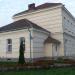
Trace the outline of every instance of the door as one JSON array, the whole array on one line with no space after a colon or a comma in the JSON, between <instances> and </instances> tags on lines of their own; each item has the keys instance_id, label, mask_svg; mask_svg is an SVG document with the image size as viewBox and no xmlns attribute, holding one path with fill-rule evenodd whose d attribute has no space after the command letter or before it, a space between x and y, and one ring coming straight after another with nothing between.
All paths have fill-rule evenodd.
<instances>
[{"instance_id":1,"label":"door","mask_svg":"<svg viewBox=\"0 0 75 75\"><path fill-rule=\"evenodd\" d=\"M58 55L58 44L52 44L52 51L53 57L57 57Z\"/></svg>"},{"instance_id":2,"label":"door","mask_svg":"<svg viewBox=\"0 0 75 75\"><path fill-rule=\"evenodd\" d=\"M52 44L51 43L47 43L46 45L45 43L45 50L44 48L45 54L45 56L48 57L52 57Z\"/></svg>"}]
</instances>

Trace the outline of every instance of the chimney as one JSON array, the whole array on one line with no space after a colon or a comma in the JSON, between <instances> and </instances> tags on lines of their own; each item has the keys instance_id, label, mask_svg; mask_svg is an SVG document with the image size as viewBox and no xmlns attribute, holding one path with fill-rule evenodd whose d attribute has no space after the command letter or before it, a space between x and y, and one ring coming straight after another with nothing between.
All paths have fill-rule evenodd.
<instances>
[{"instance_id":1,"label":"chimney","mask_svg":"<svg viewBox=\"0 0 75 75\"><path fill-rule=\"evenodd\" d=\"M35 9L35 3L31 3L33 4L29 4L28 7L29 10Z\"/></svg>"}]
</instances>

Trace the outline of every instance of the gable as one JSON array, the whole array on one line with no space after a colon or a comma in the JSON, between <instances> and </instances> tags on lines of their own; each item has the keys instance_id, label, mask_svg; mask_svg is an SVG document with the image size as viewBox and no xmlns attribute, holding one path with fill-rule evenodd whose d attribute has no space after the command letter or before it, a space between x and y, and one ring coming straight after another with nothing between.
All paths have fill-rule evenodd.
<instances>
[{"instance_id":1,"label":"gable","mask_svg":"<svg viewBox=\"0 0 75 75\"><path fill-rule=\"evenodd\" d=\"M21 19L21 20L13 22L13 23L7 25L0 28L0 34L2 32L6 32L18 30L25 29L33 28L37 29L48 32L49 34L50 32L43 28L34 23L33 23L30 21L26 19Z\"/></svg>"}]
</instances>

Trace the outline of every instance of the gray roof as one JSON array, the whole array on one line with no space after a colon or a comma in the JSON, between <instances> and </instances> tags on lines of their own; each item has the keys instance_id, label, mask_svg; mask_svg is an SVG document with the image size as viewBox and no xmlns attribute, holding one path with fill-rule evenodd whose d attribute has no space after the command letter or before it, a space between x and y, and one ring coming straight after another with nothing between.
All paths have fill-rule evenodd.
<instances>
[{"instance_id":1,"label":"gray roof","mask_svg":"<svg viewBox=\"0 0 75 75\"><path fill-rule=\"evenodd\" d=\"M50 33L50 32L43 28L32 22L26 19L21 19L21 20L13 22L13 23L7 25L0 28L0 33L3 32L13 31L22 29L33 28L45 31L49 33Z\"/></svg>"},{"instance_id":2,"label":"gray roof","mask_svg":"<svg viewBox=\"0 0 75 75\"><path fill-rule=\"evenodd\" d=\"M14 15L13 17L16 16L26 13L36 11L37 10L46 8L55 6L62 5L62 3L45 3L36 7L34 8L36 9L31 10L29 9L19 13Z\"/></svg>"},{"instance_id":3,"label":"gray roof","mask_svg":"<svg viewBox=\"0 0 75 75\"><path fill-rule=\"evenodd\" d=\"M55 43L60 44L60 41L51 37L52 36L48 36L48 38L43 42L46 43Z\"/></svg>"}]
</instances>

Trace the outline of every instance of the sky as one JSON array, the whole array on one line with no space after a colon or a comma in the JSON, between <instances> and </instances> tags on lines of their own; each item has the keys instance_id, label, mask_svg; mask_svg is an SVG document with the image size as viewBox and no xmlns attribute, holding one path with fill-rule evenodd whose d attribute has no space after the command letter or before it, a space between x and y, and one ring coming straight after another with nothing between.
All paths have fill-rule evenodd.
<instances>
[{"instance_id":1,"label":"sky","mask_svg":"<svg viewBox=\"0 0 75 75\"><path fill-rule=\"evenodd\" d=\"M49 2L53 3L51 2L56 3L63 3L67 9L71 12L74 17L75 17L75 0L0 0L0 27L8 24L12 22L13 22L12 16L15 14L25 10L28 9L28 4L35 3L36 5L36 6L47 2L51 3Z\"/></svg>"}]
</instances>

